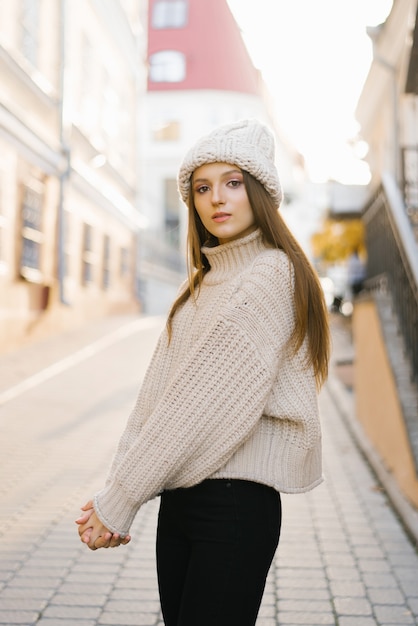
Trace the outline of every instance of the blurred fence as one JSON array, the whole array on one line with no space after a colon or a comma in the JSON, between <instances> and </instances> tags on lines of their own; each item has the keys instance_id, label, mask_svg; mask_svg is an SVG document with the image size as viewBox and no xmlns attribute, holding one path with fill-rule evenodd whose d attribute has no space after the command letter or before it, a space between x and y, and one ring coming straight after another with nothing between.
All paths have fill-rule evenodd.
<instances>
[{"instance_id":1,"label":"blurred fence","mask_svg":"<svg viewBox=\"0 0 418 626\"><path fill-rule=\"evenodd\" d=\"M405 204L396 183L389 177L384 177L382 185L366 207L363 217L366 229L366 239L368 255L367 270L367 286L375 289L384 286L389 291L398 322L398 329L403 338L404 347L411 365L411 378L418 385L418 249L408 217L405 211Z\"/></svg>"},{"instance_id":2,"label":"blurred fence","mask_svg":"<svg viewBox=\"0 0 418 626\"><path fill-rule=\"evenodd\" d=\"M417 239L418 241L418 146L408 146L403 148L402 149L402 182L404 199L407 212L412 224Z\"/></svg>"}]
</instances>

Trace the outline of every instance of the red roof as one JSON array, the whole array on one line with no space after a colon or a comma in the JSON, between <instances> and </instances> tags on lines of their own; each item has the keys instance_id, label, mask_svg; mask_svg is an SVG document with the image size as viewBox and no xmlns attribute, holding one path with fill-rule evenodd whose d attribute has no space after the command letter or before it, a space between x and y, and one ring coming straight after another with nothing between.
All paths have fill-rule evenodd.
<instances>
[{"instance_id":1,"label":"red roof","mask_svg":"<svg viewBox=\"0 0 418 626\"><path fill-rule=\"evenodd\" d=\"M177 28L153 28L152 23L153 5L162 0L149 0L148 60L155 52L166 51L176 51L184 54L186 69L184 80L173 82L166 81L160 82L148 80L148 91L183 90L204 90L209 89L233 91L259 95L260 89L260 73L254 66L243 41L239 28L230 10L226 0L188 0L188 18L184 26Z\"/></svg>"}]
</instances>

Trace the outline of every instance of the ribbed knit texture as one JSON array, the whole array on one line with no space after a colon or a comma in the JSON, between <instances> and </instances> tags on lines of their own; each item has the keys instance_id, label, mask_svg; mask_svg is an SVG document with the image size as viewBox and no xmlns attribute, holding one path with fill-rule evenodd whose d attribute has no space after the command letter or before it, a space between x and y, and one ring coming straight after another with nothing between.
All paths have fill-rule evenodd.
<instances>
[{"instance_id":1,"label":"ribbed knit texture","mask_svg":"<svg viewBox=\"0 0 418 626\"><path fill-rule=\"evenodd\" d=\"M140 506L164 490L192 486L207 478L240 478L267 484L282 492L295 493L307 491L321 482L321 440L314 372L304 364L305 346L294 356L287 346L294 326L293 285L292 272L287 256L282 252L265 246L259 230L242 239L204 250L211 266L196 301L191 298L177 311L173 321L172 339L169 345L165 329L160 337L137 400L119 444L105 487L94 498L96 513L107 528L114 532L127 533Z\"/></svg>"}]
</instances>

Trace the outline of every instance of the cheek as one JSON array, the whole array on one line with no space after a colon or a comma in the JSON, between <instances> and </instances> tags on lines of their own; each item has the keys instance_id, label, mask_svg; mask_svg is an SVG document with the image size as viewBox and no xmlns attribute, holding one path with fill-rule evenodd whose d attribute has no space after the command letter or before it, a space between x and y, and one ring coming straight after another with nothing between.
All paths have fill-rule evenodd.
<instances>
[{"instance_id":1,"label":"cheek","mask_svg":"<svg viewBox=\"0 0 418 626\"><path fill-rule=\"evenodd\" d=\"M253 211L251 207L249 206L247 206L246 211L246 215L249 222L254 223L255 223L255 216Z\"/></svg>"},{"instance_id":2,"label":"cheek","mask_svg":"<svg viewBox=\"0 0 418 626\"><path fill-rule=\"evenodd\" d=\"M200 206L198 208L195 202L194 214L199 218L203 225L205 225L205 215Z\"/></svg>"},{"instance_id":3,"label":"cheek","mask_svg":"<svg viewBox=\"0 0 418 626\"><path fill-rule=\"evenodd\" d=\"M205 210L205 203L203 202L201 197L198 197L198 198L194 200L195 211L202 221L205 219L205 215L207 215L207 210Z\"/></svg>"}]
</instances>

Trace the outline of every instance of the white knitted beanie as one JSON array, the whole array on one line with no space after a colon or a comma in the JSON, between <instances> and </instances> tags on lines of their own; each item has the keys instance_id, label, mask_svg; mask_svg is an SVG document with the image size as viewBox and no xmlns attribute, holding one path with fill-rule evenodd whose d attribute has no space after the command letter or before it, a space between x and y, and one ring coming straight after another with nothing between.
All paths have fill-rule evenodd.
<instances>
[{"instance_id":1,"label":"white knitted beanie","mask_svg":"<svg viewBox=\"0 0 418 626\"><path fill-rule=\"evenodd\" d=\"M221 126L199 140L187 153L180 167L178 177L178 188L184 203L188 199L190 188L190 180L194 170L204 164L218 162L233 164L246 171L261 182L278 206L280 205L282 198L282 191L277 169L274 162L275 152L275 146L273 134L268 128L256 120L252 119Z\"/></svg>"}]
</instances>

